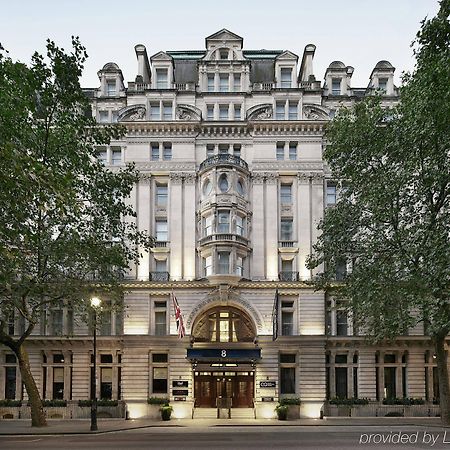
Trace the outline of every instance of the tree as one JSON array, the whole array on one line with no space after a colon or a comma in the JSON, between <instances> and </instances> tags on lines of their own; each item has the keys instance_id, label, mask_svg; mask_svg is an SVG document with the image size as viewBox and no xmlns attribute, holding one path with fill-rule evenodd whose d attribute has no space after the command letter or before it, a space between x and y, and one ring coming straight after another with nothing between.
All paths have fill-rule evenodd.
<instances>
[{"instance_id":1,"label":"tree","mask_svg":"<svg viewBox=\"0 0 450 450\"><path fill-rule=\"evenodd\" d=\"M450 395L445 341L450 329L450 241L450 143L449 130L450 108L450 49L449 0L442 0L437 16L430 20L424 20L414 42L416 63L413 73L404 76L398 105L391 109L382 108L382 97L372 96L348 109L342 109L329 126L326 133L328 142L324 156L340 188L341 198L335 207L327 210L319 227L322 233L309 260L309 267L325 268L315 282L318 288L331 289L335 297L345 300L356 324L376 341L393 338L406 333L408 328L420 322L424 322L425 332L434 343L439 377L441 414L443 423L450 424ZM333 283L334 275L343 262L353 269L346 274L344 283Z\"/></svg>"},{"instance_id":2,"label":"tree","mask_svg":"<svg viewBox=\"0 0 450 450\"><path fill-rule=\"evenodd\" d=\"M89 102L80 87L79 80L87 55L78 38L72 38L73 50L69 53L47 40L47 59L35 52L29 66L12 60L4 50L0 49L0 149L1 153L0 234L0 343L8 347L15 353L31 406L33 426L42 426L46 424L39 392L31 372L25 343L47 309L69 305L79 315L86 311L86 304L93 292L101 292L111 298L121 298L120 278L132 262L137 263L141 252L151 246L151 238L137 229L133 221L135 213L126 201L139 174L131 165L119 171L109 171L97 160L98 147L120 137L125 130L117 126L97 126L89 111ZM20 320L24 325L19 335L10 334L8 324L10 320Z\"/></svg>"}]
</instances>

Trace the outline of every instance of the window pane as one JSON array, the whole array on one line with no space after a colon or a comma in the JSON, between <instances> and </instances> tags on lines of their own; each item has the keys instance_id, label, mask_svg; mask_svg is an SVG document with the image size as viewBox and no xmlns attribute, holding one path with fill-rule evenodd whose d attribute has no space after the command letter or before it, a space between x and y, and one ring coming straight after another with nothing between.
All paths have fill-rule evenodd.
<instances>
[{"instance_id":1,"label":"window pane","mask_svg":"<svg viewBox=\"0 0 450 450\"><path fill-rule=\"evenodd\" d=\"M157 191L156 193L157 199L157 205L160 206L166 206L167 204L168 193L168 189L167 185L161 185L156 187Z\"/></svg>"},{"instance_id":2,"label":"window pane","mask_svg":"<svg viewBox=\"0 0 450 450\"><path fill-rule=\"evenodd\" d=\"M332 78L332 95L340 95L341 91L341 79Z\"/></svg>"},{"instance_id":3,"label":"window pane","mask_svg":"<svg viewBox=\"0 0 450 450\"><path fill-rule=\"evenodd\" d=\"M161 336L166 335L167 331L166 324L166 311L155 311L155 335L157 336Z\"/></svg>"},{"instance_id":4,"label":"window pane","mask_svg":"<svg viewBox=\"0 0 450 450\"><path fill-rule=\"evenodd\" d=\"M285 336L289 336L293 335L293 312L286 311L282 311L282 332L281 334Z\"/></svg>"},{"instance_id":5,"label":"window pane","mask_svg":"<svg viewBox=\"0 0 450 450\"><path fill-rule=\"evenodd\" d=\"M229 231L230 216L230 212L228 211L220 211L218 215L218 230L216 230L220 233L228 233Z\"/></svg>"},{"instance_id":6,"label":"window pane","mask_svg":"<svg viewBox=\"0 0 450 450\"><path fill-rule=\"evenodd\" d=\"M156 224L156 240L159 241L166 242L167 240L168 235L167 230L167 221L157 221Z\"/></svg>"},{"instance_id":7,"label":"window pane","mask_svg":"<svg viewBox=\"0 0 450 450\"><path fill-rule=\"evenodd\" d=\"M284 88L290 88L292 85L292 78L291 80L292 69L290 68L281 68L281 87Z\"/></svg>"},{"instance_id":8,"label":"window pane","mask_svg":"<svg viewBox=\"0 0 450 450\"><path fill-rule=\"evenodd\" d=\"M101 373L100 398L103 399L111 399L112 397L112 368L106 368L102 367L101 369Z\"/></svg>"},{"instance_id":9,"label":"window pane","mask_svg":"<svg viewBox=\"0 0 450 450\"><path fill-rule=\"evenodd\" d=\"M292 142L289 146L289 159L292 160L297 160L297 144L292 144Z\"/></svg>"},{"instance_id":10,"label":"window pane","mask_svg":"<svg viewBox=\"0 0 450 450\"><path fill-rule=\"evenodd\" d=\"M281 204L292 204L292 186L290 185L281 185L280 190L280 198Z\"/></svg>"},{"instance_id":11,"label":"window pane","mask_svg":"<svg viewBox=\"0 0 450 450\"><path fill-rule=\"evenodd\" d=\"M163 160L171 160L172 158L172 148L171 144L164 144L163 151Z\"/></svg>"},{"instance_id":12,"label":"window pane","mask_svg":"<svg viewBox=\"0 0 450 450\"><path fill-rule=\"evenodd\" d=\"M8 399L15 399L16 393L16 367L6 367L5 370L5 398Z\"/></svg>"},{"instance_id":13,"label":"window pane","mask_svg":"<svg viewBox=\"0 0 450 450\"><path fill-rule=\"evenodd\" d=\"M152 144L151 147L151 159L154 160L159 160L159 144Z\"/></svg>"},{"instance_id":14,"label":"window pane","mask_svg":"<svg viewBox=\"0 0 450 450\"><path fill-rule=\"evenodd\" d=\"M214 118L214 106L212 105L207 105L207 119L209 120L213 120Z\"/></svg>"},{"instance_id":15,"label":"window pane","mask_svg":"<svg viewBox=\"0 0 450 450\"><path fill-rule=\"evenodd\" d=\"M276 154L276 159L279 160L284 160L284 143L277 143Z\"/></svg>"},{"instance_id":16,"label":"window pane","mask_svg":"<svg viewBox=\"0 0 450 450\"><path fill-rule=\"evenodd\" d=\"M122 152L120 148L112 148L112 165L120 165L122 161Z\"/></svg>"},{"instance_id":17,"label":"window pane","mask_svg":"<svg viewBox=\"0 0 450 450\"><path fill-rule=\"evenodd\" d=\"M236 93L237 92L241 90L241 74L234 74L233 77L233 89Z\"/></svg>"},{"instance_id":18,"label":"window pane","mask_svg":"<svg viewBox=\"0 0 450 450\"><path fill-rule=\"evenodd\" d=\"M172 105L171 103L169 104L164 104L163 107L163 114L164 120L172 120Z\"/></svg>"},{"instance_id":19,"label":"window pane","mask_svg":"<svg viewBox=\"0 0 450 450\"><path fill-rule=\"evenodd\" d=\"M288 111L289 116L289 120L297 120L298 118L298 103L296 102L289 102L289 113Z\"/></svg>"},{"instance_id":20,"label":"window pane","mask_svg":"<svg viewBox=\"0 0 450 450\"><path fill-rule=\"evenodd\" d=\"M155 364L155 362L161 363L166 362L168 361L168 357L167 353L154 353L152 356L152 360Z\"/></svg>"},{"instance_id":21,"label":"window pane","mask_svg":"<svg viewBox=\"0 0 450 450\"><path fill-rule=\"evenodd\" d=\"M160 89L167 89L168 87L168 73L167 69L156 69L157 88Z\"/></svg>"},{"instance_id":22,"label":"window pane","mask_svg":"<svg viewBox=\"0 0 450 450\"><path fill-rule=\"evenodd\" d=\"M220 92L228 92L229 88L228 83L229 85L229 75L227 74L219 74L219 88Z\"/></svg>"},{"instance_id":23,"label":"window pane","mask_svg":"<svg viewBox=\"0 0 450 450\"><path fill-rule=\"evenodd\" d=\"M153 368L153 393L167 393L167 383L168 369L166 368Z\"/></svg>"},{"instance_id":24,"label":"window pane","mask_svg":"<svg viewBox=\"0 0 450 450\"><path fill-rule=\"evenodd\" d=\"M281 240L292 240L292 220L282 220L281 223Z\"/></svg>"},{"instance_id":25,"label":"window pane","mask_svg":"<svg viewBox=\"0 0 450 450\"><path fill-rule=\"evenodd\" d=\"M335 381L336 397L341 398L347 398L347 368L341 367L337 367L339 368L335 368Z\"/></svg>"},{"instance_id":26,"label":"window pane","mask_svg":"<svg viewBox=\"0 0 450 450\"><path fill-rule=\"evenodd\" d=\"M160 120L160 107L159 103L157 104L151 104L150 107L150 120Z\"/></svg>"},{"instance_id":27,"label":"window pane","mask_svg":"<svg viewBox=\"0 0 450 450\"><path fill-rule=\"evenodd\" d=\"M295 369L296 368L292 367L287 368L283 367L280 370L280 394L295 394Z\"/></svg>"},{"instance_id":28,"label":"window pane","mask_svg":"<svg viewBox=\"0 0 450 450\"><path fill-rule=\"evenodd\" d=\"M208 74L207 81L208 82L207 85L208 89L206 89L210 92L214 91L214 74Z\"/></svg>"},{"instance_id":29,"label":"window pane","mask_svg":"<svg viewBox=\"0 0 450 450\"><path fill-rule=\"evenodd\" d=\"M219 269L218 273L221 274L228 274L229 272L229 259L230 253L228 252L218 252L218 269Z\"/></svg>"},{"instance_id":30,"label":"window pane","mask_svg":"<svg viewBox=\"0 0 450 450\"><path fill-rule=\"evenodd\" d=\"M276 118L277 120L281 120L285 119L285 102L276 102Z\"/></svg>"}]
</instances>

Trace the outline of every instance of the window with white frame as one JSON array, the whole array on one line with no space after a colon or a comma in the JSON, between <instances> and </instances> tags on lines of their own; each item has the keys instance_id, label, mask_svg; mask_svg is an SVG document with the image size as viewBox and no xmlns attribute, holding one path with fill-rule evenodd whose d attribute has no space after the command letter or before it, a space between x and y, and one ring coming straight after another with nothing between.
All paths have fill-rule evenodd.
<instances>
[{"instance_id":1,"label":"window with white frame","mask_svg":"<svg viewBox=\"0 0 450 450\"><path fill-rule=\"evenodd\" d=\"M277 100L276 105L276 112L275 116L276 120L284 120L285 118L285 102L278 102Z\"/></svg>"},{"instance_id":2,"label":"window with white frame","mask_svg":"<svg viewBox=\"0 0 450 450\"><path fill-rule=\"evenodd\" d=\"M298 102L294 101L289 101L288 104L288 116L289 120L297 120L298 118Z\"/></svg>"},{"instance_id":3,"label":"window with white frame","mask_svg":"<svg viewBox=\"0 0 450 450\"><path fill-rule=\"evenodd\" d=\"M161 119L160 110L160 104L159 102L157 103L151 103L150 106L150 120L159 120Z\"/></svg>"},{"instance_id":4,"label":"window with white frame","mask_svg":"<svg viewBox=\"0 0 450 450\"><path fill-rule=\"evenodd\" d=\"M279 160L284 160L284 151L285 143L283 142L277 142L276 147L276 159Z\"/></svg>"},{"instance_id":5,"label":"window with white frame","mask_svg":"<svg viewBox=\"0 0 450 450\"><path fill-rule=\"evenodd\" d=\"M156 185L156 202L157 206L167 207L168 193L168 188L167 184Z\"/></svg>"},{"instance_id":6,"label":"window with white frame","mask_svg":"<svg viewBox=\"0 0 450 450\"><path fill-rule=\"evenodd\" d=\"M107 151L106 147L99 147L97 151L97 157L100 162L105 165L107 164Z\"/></svg>"},{"instance_id":7,"label":"window with white frame","mask_svg":"<svg viewBox=\"0 0 450 450\"><path fill-rule=\"evenodd\" d=\"M292 86L292 68L281 68L281 88L291 88Z\"/></svg>"},{"instance_id":8,"label":"window with white frame","mask_svg":"<svg viewBox=\"0 0 450 450\"><path fill-rule=\"evenodd\" d=\"M386 93L387 89L388 78L379 78L378 81L378 89L384 93Z\"/></svg>"},{"instance_id":9,"label":"window with white frame","mask_svg":"<svg viewBox=\"0 0 450 450\"><path fill-rule=\"evenodd\" d=\"M281 241L290 241L292 240L293 232L293 222L291 218L283 218L281 220L280 233L280 237Z\"/></svg>"},{"instance_id":10,"label":"window with white frame","mask_svg":"<svg viewBox=\"0 0 450 450\"><path fill-rule=\"evenodd\" d=\"M116 81L114 80L108 80L106 84L106 90L107 96L115 96L116 94Z\"/></svg>"},{"instance_id":11,"label":"window with white frame","mask_svg":"<svg viewBox=\"0 0 450 450\"><path fill-rule=\"evenodd\" d=\"M111 147L111 155L112 165L120 165L122 162L122 151L121 147Z\"/></svg>"},{"instance_id":12,"label":"window with white frame","mask_svg":"<svg viewBox=\"0 0 450 450\"><path fill-rule=\"evenodd\" d=\"M280 374L280 383L279 387L280 391L280 394L296 394L296 354L279 354Z\"/></svg>"},{"instance_id":13,"label":"window with white frame","mask_svg":"<svg viewBox=\"0 0 450 450\"><path fill-rule=\"evenodd\" d=\"M172 103L163 103L163 119L166 120L172 120Z\"/></svg>"},{"instance_id":14,"label":"window with white frame","mask_svg":"<svg viewBox=\"0 0 450 450\"><path fill-rule=\"evenodd\" d=\"M167 242L168 238L168 229L167 220L157 220L156 223L156 241L161 242Z\"/></svg>"},{"instance_id":15,"label":"window with white frame","mask_svg":"<svg viewBox=\"0 0 450 450\"><path fill-rule=\"evenodd\" d=\"M326 204L327 206L334 205L336 204L337 196L337 192L336 185L331 183L327 183L326 190Z\"/></svg>"},{"instance_id":16,"label":"window with white frame","mask_svg":"<svg viewBox=\"0 0 450 450\"><path fill-rule=\"evenodd\" d=\"M281 184L280 189L280 203L283 205L291 205L292 203L292 185L290 184Z\"/></svg>"},{"instance_id":17,"label":"window with white frame","mask_svg":"<svg viewBox=\"0 0 450 450\"><path fill-rule=\"evenodd\" d=\"M163 143L163 160L171 160L172 158L172 144L170 143Z\"/></svg>"},{"instance_id":18,"label":"window with white frame","mask_svg":"<svg viewBox=\"0 0 450 450\"><path fill-rule=\"evenodd\" d=\"M167 89L168 87L168 69L164 69L160 68L162 69L156 69L156 85L157 89Z\"/></svg>"},{"instance_id":19,"label":"window with white frame","mask_svg":"<svg viewBox=\"0 0 450 450\"><path fill-rule=\"evenodd\" d=\"M347 336L348 334L348 315L346 310L336 310L336 334L339 336Z\"/></svg>"},{"instance_id":20,"label":"window with white frame","mask_svg":"<svg viewBox=\"0 0 450 450\"><path fill-rule=\"evenodd\" d=\"M236 263L235 274L242 277L244 274L244 258L239 256L237 256L236 259Z\"/></svg>"},{"instance_id":21,"label":"window with white frame","mask_svg":"<svg viewBox=\"0 0 450 450\"><path fill-rule=\"evenodd\" d=\"M209 216L204 217L203 222L204 220L204 236L208 236L212 234L214 232L213 227L213 220L214 216L213 215L209 215Z\"/></svg>"},{"instance_id":22,"label":"window with white frame","mask_svg":"<svg viewBox=\"0 0 450 450\"><path fill-rule=\"evenodd\" d=\"M239 104L235 104L234 107L234 119L237 120L241 120L241 105Z\"/></svg>"},{"instance_id":23,"label":"window with white frame","mask_svg":"<svg viewBox=\"0 0 450 450\"><path fill-rule=\"evenodd\" d=\"M218 225L217 232L220 233L229 233L230 231L230 211L219 211L218 216Z\"/></svg>"},{"instance_id":24,"label":"window with white frame","mask_svg":"<svg viewBox=\"0 0 450 450\"><path fill-rule=\"evenodd\" d=\"M160 152L159 143L151 143L151 159L152 161L156 161L159 160Z\"/></svg>"},{"instance_id":25,"label":"window with white frame","mask_svg":"<svg viewBox=\"0 0 450 450\"><path fill-rule=\"evenodd\" d=\"M219 105L219 119L222 120L228 120L229 108L229 106L227 105Z\"/></svg>"},{"instance_id":26,"label":"window with white frame","mask_svg":"<svg viewBox=\"0 0 450 450\"><path fill-rule=\"evenodd\" d=\"M212 257L211 255L204 258L203 257L204 267L204 276L208 276L212 275L213 271L212 261Z\"/></svg>"},{"instance_id":27,"label":"window with white frame","mask_svg":"<svg viewBox=\"0 0 450 450\"><path fill-rule=\"evenodd\" d=\"M281 335L286 336L290 336L294 334L294 300L281 300Z\"/></svg>"},{"instance_id":28,"label":"window with white frame","mask_svg":"<svg viewBox=\"0 0 450 450\"><path fill-rule=\"evenodd\" d=\"M235 225L236 229L235 231L237 235L244 236L244 220L242 216L236 215L235 218Z\"/></svg>"},{"instance_id":29,"label":"window with white frame","mask_svg":"<svg viewBox=\"0 0 450 450\"><path fill-rule=\"evenodd\" d=\"M339 78L332 78L332 87L331 91L332 95L341 95L341 79Z\"/></svg>"},{"instance_id":30,"label":"window with white frame","mask_svg":"<svg viewBox=\"0 0 450 450\"><path fill-rule=\"evenodd\" d=\"M164 260L156 260L155 263L155 271L159 273L167 272L167 259L162 259Z\"/></svg>"},{"instance_id":31,"label":"window with white frame","mask_svg":"<svg viewBox=\"0 0 450 450\"><path fill-rule=\"evenodd\" d=\"M221 74L223 73L219 74L219 91L222 92L228 92L229 90L229 75L227 74Z\"/></svg>"},{"instance_id":32,"label":"window with white frame","mask_svg":"<svg viewBox=\"0 0 450 450\"><path fill-rule=\"evenodd\" d=\"M167 365L168 361L168 357L167 353L153 353L152 356L152 394L168 394L168 369Z\"/></svg>"},{"instance_id":33,"label":"window with white frame","mask_svg":"<svg viewBox=\"0 0 450 450\"><path fill-rule=\"evenodd\" d=\"M215 77L214 73L209 73L207 76L207 91L209 92L213 92L215 89Z\"/></svg>"},{"instance_id":34,"label":"window with white frame","mask_svg":"<svg viewBox=\"0 0 450 450\"><path fill-rule=\"evenodd\" d=\"M165 336L167 333L167 302L159 300L154 302L154 334L157 336Z\"/></svg>"},{"instance_id":35,"label":"window with white frame","mask_svg":"<svg viewBox=\"0 0 450 450\"><path fill-rule=\"evenodd\" d=\"M235 74L237 73L233 74L233 89L236 93L237 92L241 91L241 74Z\"/></svg>"},{"instance_id":36,"label":"window with white frame","mask_svg":"<svg viewBox=\"0 0 450 450\"><path fill-rule=\"evenodd\" d=\"M218 273L221 274L229 274L230 251L220 251L217 253L218 263Z\"/></svg>"},{"instance_id":37,"label":"window with white frame","mask_svg":"<svg viewBox=\"0 0 450 450\"><path fill-rule=\"evenodd\" d=\"M209 104L208 106L207 104L207 120L214 120L214 105Z\"/></svg>"},{"instance_id":38,"label":"window with white frame","mask_svg":"<svg viewBox=\"0 0 450 450\"><path fill-rule=\"evenodd\" d=\"M295 142L290 142L289 145L289 160L293 160L293 161L297 160L297 143Z\"/></svg>"}]
</instances>

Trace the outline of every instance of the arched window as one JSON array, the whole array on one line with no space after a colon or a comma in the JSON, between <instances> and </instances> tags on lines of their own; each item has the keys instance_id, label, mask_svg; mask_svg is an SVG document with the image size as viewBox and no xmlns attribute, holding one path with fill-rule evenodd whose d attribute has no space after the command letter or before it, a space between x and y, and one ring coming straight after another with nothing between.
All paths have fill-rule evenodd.
<instances>
[{"instance_id":1,"label":"arched window","mask_svg":"<svg viewBox=\"0 0 450 450\"><path fill-rule=\"evenodd\" d=\"M242 311L236 308L230 307L216 307L207 311L198 319L194 325L192 334L197 342L252 342L256 336L256 332L252 320Z\"/></svg>"}]
</instances>

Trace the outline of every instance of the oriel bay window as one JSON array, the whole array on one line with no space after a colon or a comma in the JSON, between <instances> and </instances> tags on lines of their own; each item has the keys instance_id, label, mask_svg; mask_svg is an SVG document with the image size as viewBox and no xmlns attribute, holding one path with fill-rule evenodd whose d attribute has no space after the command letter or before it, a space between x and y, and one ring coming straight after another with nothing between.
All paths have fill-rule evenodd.
<instances>
[{"instance_id":1,"label":"oriel bay window","mask_svg":"<svg viewBox=\"0 0 450 450\"><path fill-rule=\"evenodd\" d=\"M223 210L218 212L218 227L217 232L220 233L229 233L230 229L230 211L225 210L224 212Z\"/></svg>"},{"instance_id":2,"label":"oriel bay window","mask_svg":"<svg viewBox=\"0 0 450 450\"><path fill-rule=\"evenodd\" d=\"M256 331L252 321L244 312L236 308L230 307L215 307L205 312L194 324L192 333L196 342L252 342L256 335Z\"/></svg>"},{"instance_id":3,"label":"oriel bay window","mask_svg":"<svg viewBox=\"0 0 450 450\"><path fill-rule=\"evenodd\" d=\"M230 272L230 252L228 251L218 251L217 253L218 267L218 274L229 274Z\"/></svg>"}]
</instances>

